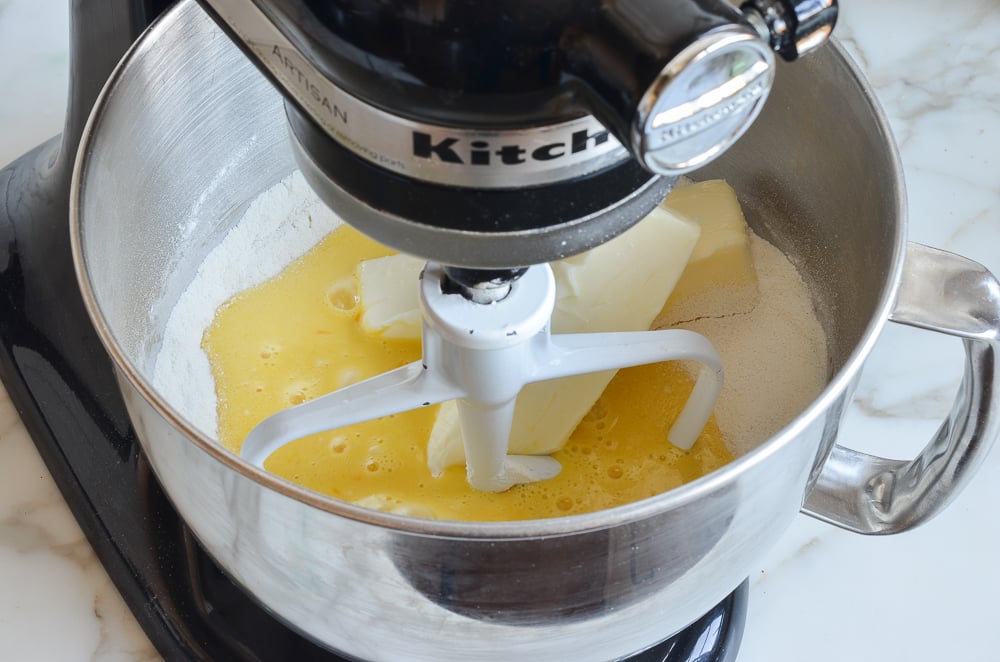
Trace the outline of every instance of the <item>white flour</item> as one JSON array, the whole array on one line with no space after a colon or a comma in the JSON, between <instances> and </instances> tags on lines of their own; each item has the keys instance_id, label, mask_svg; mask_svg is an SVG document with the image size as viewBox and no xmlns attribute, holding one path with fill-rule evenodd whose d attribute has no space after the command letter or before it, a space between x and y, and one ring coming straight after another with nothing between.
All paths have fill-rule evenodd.
<instances>
[{"instance_id":1,"label":"white flour","mask_svg":"<svg viewBox=\"0 0 1000 662\"><path fill-rule=\"evenodd\" d=\"M164 330L163 342L154 367L153 385L177 411L208 437L217 438L217 417L214 381L207 356L201 348L203 333L213 320L217 309L236 294L272 278L315 245L342 222L317 197L299 172L295 172L253 200L242 218L207 256L174 308Z\"/></svg>"}]
</instances>

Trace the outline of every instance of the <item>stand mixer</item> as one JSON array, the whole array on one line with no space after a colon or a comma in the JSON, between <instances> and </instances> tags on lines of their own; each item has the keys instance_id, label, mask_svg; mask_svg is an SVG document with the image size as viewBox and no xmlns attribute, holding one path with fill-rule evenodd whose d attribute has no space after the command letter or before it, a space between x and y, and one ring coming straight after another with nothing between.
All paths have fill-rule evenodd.
<instances>
[{"instance_id":1,"label":"stand mixer","mask_svg":"<svg viewBox=\"0 0 1000 662\"><path fill-rule=\"evenodd\" d=\"M723 6L697 9L712 17L704 30L713 34L698 45L713 54L719 48L722 64L697 52L685 54L695 68L692 78L703 81L698 62L726 69L743 57L751 61L735 78L725 78L685 99L669 96L673 89L660 77L636 83L640 98L626 100L627 92L612 90L598 75L588 99L594 104L589 113L569 101L568 91L549 105L559 108L553 127L527 111L496 113L508 119L478 118L471 127L454 117L410 116L412 106L406 104L405 130L420 120L422 131L410 133L410 142L388 142L406 147L398 158L379 155L374 166L353 153L370 153L345 135L342 143L332 139L321 121L293 103L289 108L290 125L304 170L324 199L353 223L390 245L448 264L443 273L472 299L492 300L521 281L523 267L572 254L623 231L659 202L677 175L706 162L737 137L759 110L770 81L770 55L754 32L773 34L767 38L783 55L795 57L829 31L833 8L802 2L794 21L789 8L776 4L747 9L744 17ZM656 143L657 118L690 122L666 137L694 135L687 141ZM407 218L381 206L387 182L412 191L384 197L406 201ZM495 172L463 181L455 159L470 167L500 166L503 179ZM687 84L686 71L669 58L648 64L650 71L670 69L670 77ZM292 60L297 48L279 47L285 71L303 72L304 60ZM318 109L334 108L354 119L358 107L332 103L327 93L317 101ZM403 157L428 168L417 177L397 168ZM579 144L581 157L572 163L555 163L560 144L572 155ZM309 73L307 91L298 102L306 108L320 80ZM378 182L366 191L353 174L374 171ZM584 63L600 74L617 71L612 60ZM634 101L648 104L642 121L625 106ZM559 216L560 200L574 199L576 206ZM513 219L513 225L493 232L493 220ZM363 112L374 114L383 105L374 97ZM275 2L274 16L287 16L291 9ZM798 33L787 31L790 24L816 28ZM645 92L655 85L663 93L647 100ZM666 176L654 176L636 165L638 158L647 167ZM480 98L479 105L493 111L499 105ZM232 25L234 31L250 33L256 28ZM221 2L216 10L230 26ZM383 126L371 129L375 136L385 135ZM239 39L250 47L265 41ZM426 218L408 218L423 208ZM446 218L438 212L455 209L454 216ZM475 223L473 232L464 229L463 223ZM462 200L469 200L471 209L461 209ZM642 132L648 123L656 131ZM344 185L358 186L344 193Z\"/></svg>"},{"instance_id":2,"label":"stand mixer","mask_svg":"<svg viewBox=\"0 0 1000 662\"><path fill-rule=\"evenodd\" d=\"M240 453L259 466L279 447L306 435L457 398L469 483L480 490L497 491L554 476L560 467L552 458L506 454L517 394L526 383L665 360L690 359L703 364L692 396L668 436L679 447L689 449L710 415L721 388L722 366L711 344L695 333L673 330L620 335L549 336L548 325L555 296L551 272L541 264L578 254L624 232L658 204L680 176L711 161L742 135L762 109L774 78L773 50L792 61L825 41L836 20L837 2L748 2L738 11L724 1L632 2L547 2L531 8L520 4L438 3L399 6L365 2L324 5L297 1L248 3L229 0L207 0L203 4L285 96L291 140L300 169L324 201L347 222L387 246L431 260L420 286L424 356L421 361L276 414L251 431Z\"/></svg>"},{"instance_id":3,"label":"stand mixer","mask_svg":"<svg viewBox=\"0 0 1000 662\"><path fill-rule=\"evenodd\" d=\"M87 359L102 355L101 348L90 333L90 344L86 342L89 331L86 318L77 319L77 326L57 325L54 342L47 346L43 342L39 343L33 342L34 334L40 334L47 329L51 330L50 320L54 318L58 321L72 320L66 309L80 309L79 303L74 303L75 288L72 281L60 280L59 268L65 266L65 244L60 250L60 238L65 236L57 224L54 232L50 232L51 225L42 225L40 218L41 214L35 213L32 217L39 222L18 225L13 214L18 213L23 217L26 207L25 200L41 198L40 191L58 191L58 187L53 187L53 179L60 179L59 173L66 174L65 164L67 159L66 153L71 156L79 128L79 120L89 106L87 95L87 86L78 84L79 72L74 84L74 105L77 109L71 121L67 124L68 135L63 139L66 146L61 153L53 148L51 144L35 153L32 157L21 163L21 167L5 171L4 176L7 183L7 203L4 210L5 214L0 225L0 233L5 238L15 238L15 242L0 242L4 249L2 271L4 279L3 286L0 290L4 292L5 299L4 303L3 332L5 351L3 355L4 379L10 388L20 411L31 428L33 436L38 437L39 430L45 431L44 423L33 413L36 407L57 407L61 405L67 409L72 416L72 425L67 425L64 419L51 419L49 429L56 433L67 433L75 437L73 443L62 445L63 453L77 458L91 456L95 459L99 476L108 476L117 464L127 468L135 463L136 453L128 447L127 438L129 434L127 420L121 409L111 406L101 409L101 404L87 395L75 396L76 391L63 388L62 383L58 381L57 371L70 376L69 383L84 381L88 384L103 387L104 392L116 393L116 386L108 377L106 364L102 370L98 360L95 371L88 370ZM846 143L849 149L848 153L857 154L861 153L871 157L867 162L871 168L870 173L890 173L883 190L890 191L893 169L891 161L891 146L884 148L885 143L876 140L869 143L875 145L883 145L883 149L874 149L871 154L862 150L857 150L857 145L849 140L854 132L849 129L858 126L867 126L864 121L845 124L839 120L854 117L842 103L843 95L824 95L825 104L833 107L835 114L831 116L817 111L814 103L811 113L806 113L805 117L836 118L835 124L843 129L836 137L836 144ZM126 506L131 502L144 500L148 485L156 483L150 479L136 491L116 497L108 497L104 487L109 480L105 479L104 483L91 481L87 486L91 495L96 495L87 502L93 508L108 510L110 505L114 510L121 510L127 514ZM145 527L151 526L146 517L135 517L128 521L124 527L110 523L107 536L102 528L98 533L90 533L91 541L104 551L102 558L108 563L107 559L114 559L114 547L122 547L123 541L127 539L122 528L128 529L130 524L134 530L140 531ZM828 225L843 231L847 229L846 235L858 234L870 240L863 246L875 248L896 243L887 239L888 235L882 235L874 241L864 231L864 226L847 222L841 217L830 217L830 208L839 209L837 205L829 205L830 200L822 200L821 207L823 211L821 215ZM140 611L159 610L167 599L166 584L158 586L159 590L142 594L140 589L125 590L132 605ZM903 297L904 292L899 292L906 306L897 312L896 320L918 320L921 307L912 305L919 302L915 296L913 288L908 286ZM815 75L815 71L809 62L804 69L800 67L790 67L786 73L793 73L799 80L798 91L813 89L814 85L810 86L810 82L828 79ZM731 172L738 173L750 171L756 173L769 172L766 162L757 167L757 163L738 160L734 163L727 160L723 161L724 169L715 168L716 172ZM95 434L89 424L84 422L83 410L98 411L96 423L105 422L113 426L104 441L99 434ZM865 182L852 179L848 173L840 173L841 177L846 178L845 185L852 201L865 196ZM69 341L77 337L81 338L83 351L71 352L65 361L53 361L52 354L59 355L52 349L74 348ZM764 153L788 153L799 154L794 144L767 141ZM848 465L851 458L839 448L836 458L839 471L835 478L841 479L849 476ZM779 470L789 465L777 464L778 471L772 469L767 477L767 482L754 486L766 489L768 485L785 480L786 472ZM28 170L28 165L34 165L42 176L33 179L34 187L16 185L29 178L18 175ZM131 557L136 565L146 566L146 557L141 554L145 547L147 555L150 546L144 545L141 535L138 544L132 543L133 551L139 551L141 555ZM771 108L790 107L797 106L798 95L787 96L778 94L778 103L771 104ZM26 269L29 265L42 263L50 268L44 280L32 279L28 276L37 276L37 271L33 274ZM63 306L56 305L45 311L40 311L45 293L49 293L60 302L65 302ZM33 326L17 334L18 328L12 324L11 320L21 319L22 315L33 323ZM98 39L107 34L99 31L88 32L79 30L75 33L77 38L81 36ZM799 484L797 494L791 495L795 503L784 509L798 512L799 500L794 497L803 495L803 488ZM770 453L779 454L782 447L787 448L788 444L771 443L767 449ZM808 167L813 163L807 150L806 155L797 162L802 167ZM774 530L769 530L766 525L757 531L758 538L766 538ZM841 261L842 254L834 258L835 264L844 265L846 274L851 263L846 260ZM893 486L881 483L882 495L892 495L894 491ZM16 380L19 376L15 371L12 378L12 366L24 376L26 387L18 385ZM120 41L104 39L102 43L109 48L122 45ZM161 636L157 636L158 645L162 645L162 632L166 628L153 626L153 630ZM989 298L985 297L977 301L976 310L981 311ZM852 503L860 514L865 512L865 502ZM880 500L876 506L888 508L895 503L887 500ZM78 501L72 502L78 515L86 509ZM141 470L143 465L141 455L137 475L149 478L149 474ZM943 319L940 328L953 327L955 321ZM834 48L826 50L817 61L825 61L828 53L838 51ZM62 482L63 491L78 489L70 483ZM210 604L215 607L212 613L219 613L220 602L213 599ZM158 544L163 544L166 548L170 543L161 536L155 538ZM820 187L806 187L820 195L824 194L824 188ZM826 399L826 403L837 410L837 404L832 397ZM757 505L759 509L771 515L774 511L766 508L759 508L759 500L749 505ZM106 63L111 64L118 58L116 53L105 59ZM835 149L828 152L821 150L811 152L832 155L839 153ZM199 645L207 646L208 638L198 637ZM841 89L835 86L825 84L817 87L824 89ZM813 147L831 144L814 141L808 144ZM32 247L30 239L43 239L40 250L37 241ZM845 290L841 293L848 299L853 299L853 293ZM977 392L977 384L971 383L967 392ZM25 191L20 202L14 194L19 190ZM742 191L757 190L755 180L753 187L743 186ZM141 164L130 161L129 166L141 170ZM173 71L172 67L162 67L156 71L163 72ZM568 556L574 552L574 548L567 547L563 550ZM39 287L39 282L56 284L52 287ZM205 25L199 24L203 34L211 34L211 30L205 30ZM52 467L52 459L57 453L50 452L47 459ZM820 183L826 180L814 177L809 183ZM890 152L890 157L879 160L878 155ZM147 500L153 503L163 503L162 499L151 498ZM185 494L179 493L173 496L183 502ZM804 106L809 107L808 95L803 95ZM827 419L834 430L836 426L836 419ZM20 273L26 274L23 281L18 281L16 276ZM689 497L692 493L691 489L679 490ZM870 218L875 220L883 216L875 212ZM734 473L729 471L718 474L716 478ZM810 497L810 503L816 506L822 505ZM810 72L807 76L797 76L800 71ZM932 469L936 461L929 461L926 465ZM116 18L127 18L131 15L123 13ZM170 82L170 76L163 76L163 82ZM730 153L740 155L744 152L740 149ZM883 217L893 217L890 209ZM791 126L791 123L779 123L781 127ZM8 227L7 222L12 218L16 221ZM672 631L677 628L673 625L671 630L664 628L662 632ZM804 418L800 420L804 423L814 419ZM744 574L749 564L742 564ZM74 58L74 63L87 61ZM970 461L967 466L975 466L975 461ZM734 542L730 536L725 542L729 543ZM225 42L225 39L217 38L216 42ZM855 467L859 458L853 457ZM215 659L223 659L223 656L217 654ZM129 479L129 471L125 472L125 478ZM950 306L940 306L941 311ZM844 208L853 209L848 203ZM736 487L744 487L741 481ZM119 25L109 21L108 25ZM94 87L90 85L90 91L94 92ZM823 159L824 163L830 163L828 159ZM829 490L824 490L825 494L830 495ZM66 269L60 269L65 276ZM795 188L784 191L794 192ZM879 306L884 311L889 308ZM55 250L46 251L53 246ZM173 575L175 584L177 575ZM98 66L96 73L101 73ZM191 517L190 512L184 517ZM849 85L843 89L851 89ZM118 579L121 586L123 580ZM797 181L792 177L793 184ZM108 257L114 257L112 252ZM159 525L153 524L154 529ZM172 574L168 569L167 575ZM801 227L800 223L794 227ZM197 513L193 519L197 520ZM110 548L112 554L107 553ZM780 136L780 132L774 135ZM822 446L818 452L822 452Z\"/></svg>"}]
</instances>

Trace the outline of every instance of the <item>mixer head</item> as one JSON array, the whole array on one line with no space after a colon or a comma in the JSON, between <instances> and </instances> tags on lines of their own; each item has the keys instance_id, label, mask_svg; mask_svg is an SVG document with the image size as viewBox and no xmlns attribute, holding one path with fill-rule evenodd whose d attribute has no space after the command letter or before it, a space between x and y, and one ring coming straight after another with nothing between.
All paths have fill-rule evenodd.
<instances>
[{"instance_id":1,"label":"mixer head","mask_svg":"<svg viewBox=\"0 0 1000 662\"><path fill-rule=\"evenodd\" d=\"M324 201L357 229L392 248L450 265L493 270L542 263L579 253L625 231L664 199L678 176L712 161L742 134L764 106L774 74L773 50L791 60L825 41L836 19L836 0L749 0L739 10L724 0L547 0L540 2L453 0L339 0L201 0L284 94L292 141L302 172Z\"/></svg>"}]
</instances>

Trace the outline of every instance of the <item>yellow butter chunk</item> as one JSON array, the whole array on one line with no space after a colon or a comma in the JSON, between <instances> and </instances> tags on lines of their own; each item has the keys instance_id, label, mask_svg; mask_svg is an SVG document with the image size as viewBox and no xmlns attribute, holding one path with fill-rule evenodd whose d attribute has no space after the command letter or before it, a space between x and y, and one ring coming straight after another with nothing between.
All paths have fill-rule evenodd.
<instances>
[{"instance_id":1,"label":"yellow butter chunk","mask_svg":"<svg viewBox=\"0 0 1000 662\"><path fill-rule=\"evenodd\" d=\"M576 256L552 263L556 284L556 303L552 318L553 333L604 332L646 330L675 287L699 240L700 230L697 224L664 208L656 208L645 218L629 230L604 244Z\"/></svg>"},{"instance_id":2,"label":"yellow butter chunk","mask_svg":"<svg viewBox=\"0 0 1000 662\"><path fill-rule=\"evenodd\" d=\"M582 254L551 264L556 281L556 301L551 324L552 333L610 332L647 330L663 307L686 265L699 237L699 225L662 208L658 208L632 228L608 242ZM550 454L560 449L617 372L612 370L526 385L518 397L508 451L514 454ZM436 476L447 467L464 463L465 456L455 402L442 404L428 443L428 466Z\"/></svg>"},{"instance_id":3,"label":"yellow butter chunk","mask_svg":"<svg viewBox=\"0 0 1000 662\"><path fill-rule=\"evenodd\" d=\"M668 326L695 318L747 313L755 306L758 298L757 277L751 253L749 230L735 192L727 183L721 180L711 180L680 187L671 192L662 205L698 223L701 229L701 235L691 255L688 265L665 306L663 315L656 320L655 326Z\"/></svg>"},{"instance_id":4,"label":"yellow butter chunk","mask_svg":"<svg viewBox=\"0 0 1000 662\"><path fill-rule=\"evenodd\" d=\"M401 338L419 339L421 335L421 318L418 302L418 277L426 261L404 254L398 254L360 262L357 272L359 287L359 299L362 305L361 326L366 332L390 338Z\"/></svg>"}]
</instances>

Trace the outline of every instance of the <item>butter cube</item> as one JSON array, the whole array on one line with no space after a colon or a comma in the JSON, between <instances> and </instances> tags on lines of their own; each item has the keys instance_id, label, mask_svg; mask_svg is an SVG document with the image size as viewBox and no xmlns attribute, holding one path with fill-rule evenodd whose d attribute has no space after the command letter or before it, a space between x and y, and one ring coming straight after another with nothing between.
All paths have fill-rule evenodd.
<instances>
[{"instance_id":1,"label":"butter cube","mask_svg":"<svg viewBox=\"0 0 1000 662\"><path fill-rule=\"evenodd\" d=\"M359 266L357 272L361 310L360 323L365 332L393 339L419 339L421 335L421 320L418 297L419 275L426 261L408 255L398 254L364 261Z\"/></svg>"}]
</instances>

